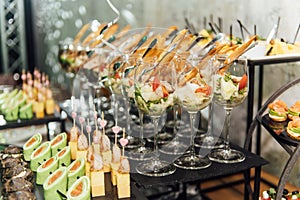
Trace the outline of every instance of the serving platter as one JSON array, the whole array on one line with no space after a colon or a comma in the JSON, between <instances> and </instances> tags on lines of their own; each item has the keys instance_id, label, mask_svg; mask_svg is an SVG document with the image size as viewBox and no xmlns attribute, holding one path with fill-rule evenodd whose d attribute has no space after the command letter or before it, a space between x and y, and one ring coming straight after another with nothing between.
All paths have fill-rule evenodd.
<instances>
[{"instance_id":1,"label":"serving platter","mask_svg":"<svg viewBox=\"0 0 300 200\"><path fill-rule=\"evenodd\" d=\"M277 139L287 144L294 146L296 146L300 144L300 140L297 140L292 138L288 136L286 131L286 127L288 123L288 120L284 122L275 122L270 119L268 115L269 114L267 114L262 117L262 123L267 130Z\"/></svg>"}]
</instances>

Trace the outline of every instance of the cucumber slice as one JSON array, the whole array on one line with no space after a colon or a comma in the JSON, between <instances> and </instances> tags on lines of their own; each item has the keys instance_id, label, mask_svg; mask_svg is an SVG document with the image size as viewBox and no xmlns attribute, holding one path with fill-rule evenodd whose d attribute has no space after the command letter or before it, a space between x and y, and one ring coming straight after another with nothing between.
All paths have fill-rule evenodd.
<instances>
[{"instance_id":1,"label":"cucumber slice","mask_svg":"<svg viewBox=\"0 0 300 200\"><path fill-rule=\"evenodd\" d=\"M48 176L43 185L44 191L44 199L47 200L61 199L61 197L60 193L64 194L65 196L67 189L67 168L65 167L60 167L49 176Z\"/></svg>"},{"instance_id":2,"label":"cucumber slice","mask_svg":"<svg viewBox=\"0 0 300 200\"><path fill-rule=\"evenodd\" d=\"M55 156L50 158L44 162L37 168L36 179L36 184L41 185L46 181L47 177L53 173L54 171L58 169L58 158Z\"/></svg>"}]
</instances>

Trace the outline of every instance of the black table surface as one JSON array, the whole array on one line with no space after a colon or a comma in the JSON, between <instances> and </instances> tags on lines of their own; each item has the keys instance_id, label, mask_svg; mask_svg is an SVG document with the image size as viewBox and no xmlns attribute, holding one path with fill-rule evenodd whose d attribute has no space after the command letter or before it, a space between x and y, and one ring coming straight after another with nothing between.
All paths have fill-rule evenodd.
<instances>
[{"instance_id":1,"label":"black table surface","mask_svg":"<svg viewBox=\"0 0 300 200\"><path fill-rule=\"evenodd\" d=\"M155 186L172 185L178 183L198 182L205 181L234 174L245 171L249 169L262 166L268 163L265 159L257 155L247 151L233 144L233 148L240 150L246 154L246 158L242 163L229 164L212 162L211 166L205 169L195 170L189 170L177 168L174 174L162 177L150 177L138 174L139 173L131 173L131 177L132 181L136 183L139 187L147 188Z\"/></svg>"}]
</instances>

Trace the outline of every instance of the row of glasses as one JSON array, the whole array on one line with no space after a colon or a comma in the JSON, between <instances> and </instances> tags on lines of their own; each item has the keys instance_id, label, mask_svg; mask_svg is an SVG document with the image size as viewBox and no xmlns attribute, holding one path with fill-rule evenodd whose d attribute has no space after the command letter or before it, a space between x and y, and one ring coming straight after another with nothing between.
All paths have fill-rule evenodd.
<instances>
[{"instance_id":1,"label":"row of glasses","mask_svg":"<svg viewBox=\"0 0 300 200\"><path fill-rule=\"evenodd\" d=\"M161 63L157 57L153 57L150 62L143 60L141 55L133 55L124 51L120 54L110 50L109 56L105 56L106 60L105 64L98 68L98 76L100 81L96 85L99 87L105 86L109 88L113 95L122 95L125 104L126 116L126 127L129 140L134 140L132 147L134 147L129 155L134 159L143 161L136 168L139 173L151 176L162 176L170 174L175 171L175 166L186 169L200 169L209 167L211 163L205 154L201 155L195 153L195 129L194 127L195 117L198 112L208 106L212 100L213 96L220 99L229 97L224 94L233 87L225 83L216 78L216 90L213 86L213 69L210 65L197 67L185 60L180 65L176 62L172 60ZM169 154L182 155L173 162L161 160L158 148L157 138L158 128L158 122L164 112L173 105L174 111L173 117L177 116L178 107L180 106L189 113L190 119L190 127L191 133L190 148L186 145L179 142L175 135L174 145L178 147L175 151L170 148ZM234 107L244 100L247 94L247 85L243 87L239 85L247 84L247 79L241 78L246 76L233 75L236 70L232 67L240 65L240 62L235 62L231 65L217 70L217 77L227 73L224 79L227 83L228 73L233 76L232 81L233 85L238 88L229 99L226 99L226 109ZM143 117L145 114L150 116L154 125L154 155L151 160L151 155L152 149L145 146L145 142L143 134ZM136 138L131 136L130 120L130 105L135 105L138 107L141 128L140 137ZM221 162L219 158L215 159L214 156L216 151L213 150L209 155L209 159ZM117 120L118 109L114 105L114 120L117 125ZM225 123L224 129L227 141L229 123ZM229 148L229 143L225 143L226 152L234 152ZM122 59L117 62L113 62L114 58L119 56ZM108 84L99 84L104 82L105 78ZM184 145L179 150L179 144ZM219 60L220 64L221 67L223 62ZM118 104L114 100L113 105ZM174 126L174 132L176 132L176 126ZM245 68L245 63L241 64ZM232 98L235 103L231 103ZM171 142L163 146L168 146ZM220 101L216 100L217 104ZM223 100L222 105L225 105ZM133 98L135 103L133 104Z\"/></svg>"},{"instance_id":2,"label":"row of glasses","mask_svg":"<svg viewBox=\"0 0 300 200\"><path fill-rule=\"evenodd\" d=\"M155 134L157 134L157 121L163 112L167 107L164 103L172 104L167 100L162 102L161 98L167 97L171 91L173 101L176 99L183 109L187 110L190 116L190 125L192 132L190 143L190 149L172 163L177 167L187 169L201 169L211 166L211 160L223 163L236 163L245 160L245 155L241 152L230 148L229 141L230 113L233 107L237 106L245 100L248 92L248 84L247 65L245 60L236 61L227 66L222 66L222 60L218 60L220 64L214 76L213 74L214 71L211 65L203 66L199 68L192 67L187 73L182 73L175 70L169 66L174 71L165 73L167 67L163 67L159 71L155 66L151 65L150 70L144 67L140 72L136 72L139 78L134 80L138 84L142 82L143 87L135 86L135 96L138 108L152 117L155 127ZM223 105L226 112L226 117L223 130L225 135L224 148L217 148L209 152L205 151L205 155L195 154L194 143L194 121L197 112L210 104L214 95L217 104ZM142 163L137 167L139 173L154 176L162 176L168 174L173 173L170 163L159 166L164 162L159 159L156 140L155 143L155 156L154 161ZM159 87L161 83L165 83L166 75L168 73L169 79L173 80L172 76L178 77L175 85L173 81L166 82L171 86L169 90L162 89L163 92L159 97L155 92L156 87ZM155 69L157 71L150 74L154 77L148 77L147 73ZM145 85L143 79L152 82ZM217 87L214 89L213 84ZM159 171L158 167L162 167ZM158 76L162 74L164 76ZM168 65L173 65L169 63Z\"/></svg>"}]
</instances>

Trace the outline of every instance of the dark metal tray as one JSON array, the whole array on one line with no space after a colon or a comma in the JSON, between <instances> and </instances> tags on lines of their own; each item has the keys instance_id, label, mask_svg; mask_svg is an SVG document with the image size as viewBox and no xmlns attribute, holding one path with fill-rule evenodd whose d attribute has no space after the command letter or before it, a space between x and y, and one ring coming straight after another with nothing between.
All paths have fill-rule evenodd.
<instances>
[{"instance_id":1,"label":"dark metal tray","mask_svg":"<svg viewBox=\"0 0 300 200\"><path fill-rule=\"evenodd\" d=\"M286 127L288 123L288 120L284 122L275 122L270 119L268 115L269 114L267 114L263 116L261 120L262 125L271 133L273 137L280 141L289 145L296 146L300 144L300 140L296 140L288 136L286 131Z\"/></svg>"}]
</instances>

